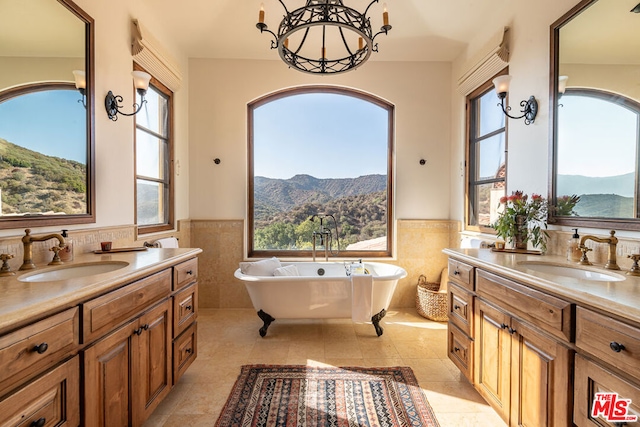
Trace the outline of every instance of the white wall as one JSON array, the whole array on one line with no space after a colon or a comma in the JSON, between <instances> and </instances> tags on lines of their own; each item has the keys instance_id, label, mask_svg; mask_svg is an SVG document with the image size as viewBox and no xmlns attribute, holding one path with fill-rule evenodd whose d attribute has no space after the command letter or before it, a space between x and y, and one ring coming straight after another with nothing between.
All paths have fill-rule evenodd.
<instances>
[{"instance_id":1,"label":"white wall","mask_svg":"<svg viewBox=\"0 0 640 427\"><path fill-rule=\"evenodd\" d=\"M134 122L132 117L120 117L115 123L108 119L104 106L104 98L109 90L124 97L124 111L129 112L134 102L131 76L132 66L130 20L138 17L143 24L147 15L138 2L126 0L96 1L92 0L74 0L76 4L95 19L95 132L96 154L96 224L64 226L70 230L134 224ZM189 218L188 204L189 170L188 97L188 80L184 79L183 86L174 96L175 119L175 157L180 163L180 175L176 177L176 219ZM188 72L188 62L165 36L159 23L148 23L149 30L177 60L185 76ZM0 230L0 237L23 234L23 229ZM34 233L58 229L50 227L34 228Z\"/></svg>"},{"instance_id":2,"label":"white wall","mask_svg":"<svg viewBox=\"0 0 640 427\"><path fill-rule=\"evenodd\" d=\"M311 76L288 68L279 60L270 61L191 59L189 64L191 161L190 212L193 219L243 219L246 214L247 186L247 103L268 93L294 86L315 84L345 86L374 94L394 104L396 117L395 216L400 219L441 219L449 217L449 151L447 147L450 141L449 90L451 72L450 63L437 63L369 62L358 70L335 76ZM216 166L212 160L218 156L222 162ZM425 166L418 164L421 158L428 160ZM286 126L288 118L282 117L282 126Z\"/></svg>"}]
</instances>

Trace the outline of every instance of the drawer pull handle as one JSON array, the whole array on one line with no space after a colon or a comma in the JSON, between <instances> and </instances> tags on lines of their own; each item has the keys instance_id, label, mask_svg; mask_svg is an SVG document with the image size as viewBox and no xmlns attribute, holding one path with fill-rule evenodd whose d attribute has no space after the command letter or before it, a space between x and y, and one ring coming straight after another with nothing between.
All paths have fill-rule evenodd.
<instances>
[{"instance_id":1,"label":"drawer pull handle","mask_svg":"<svg viewBox=\"0 0 640 427\"><path fill-rule=\"evenodd\" d=\"M42 343L34 346L33 351L37 352L38 354L42 354L46 352L48 349L48 344L45 342Z\"/></svg>"},{"instance_id":2,"label":"drawer pull handle","mask_svg":"<svg viewBox=\"0 0 640 427\"><path fill-rule=\"evenodd\" d=\"M193 271L191 270L187 270L186 273L188 275L192 275L193 273Z\"/></svg>"},{"instance_id":3,"label":"drawer pull handle","mask_svg":"<svg viewBox=\"0 0 640 427\"><path fill-rule=\"evenodd\" d=\"M460 306L456 304L456 305L453 306L454 310L459 310L461 307Z\"/></svg>"},{"instance_id":4,"label":"drawer pull handle","mask_svg":"<svg viewBox=\"0 0 640 427\"><path fill-rule=\"evenodd\" d=\"M144 331L149 329L149 325L148 324L144 324L139 328L135 330L134 331L135 334L139 336Z\"/></svg>"},{"instance_id":5,"label":"drawer pull handle","mask_svg":"<svg viewBox=\"0 0 640 427\"><path fill-rule=\"evenodd\" d=\"M509 333L513 335L514 334L518 331L517 330L513 328L508 327L510 328L508 328Z\"/></svg>"},{"instance_id":6,"label":"drawer pull handle","mask_svg":"<svg viewBox=\"0 0 640 427\"><path fill-rule=\"evenodd\" d=\"M192 306L190 305L186 306L185 305L185 309L189 311L193 310L192 309Z\"/></svg>"},{"instance_id":7,"label":"drawer pull handle","mask_svg":"<svg viewBox=\"0 0 640 427\"><path fill-rule=\"evenodd\" d=\"M620 352L623 350L625 350L625 346L622 344L618 343L614 341L610 343L610 348L615 352Z\"/></svg>"},{"instance_id":8,"label":"drawer pull handle","mask_svg":"<svg viewBox=\"0 0 640 427\"><path fill-rule=\"evenodd\" d=\"M192 353L192 349L191 348L187 348L185 351L185 353L190 354Z\"/></svg>"},{"instance_id":9,"label":"drawer pull handle","mask_svg":"<svg viewBox=\"0 0 640 427\"><path fill-rule=\"evenodd\" d=\"M460 273L457 269L452 273L455 275L460 275Z\"/></svg>"},{"instance_id":10,"label":"drawer pull handle","mask_svg":"<svg viewBox=\"0 0 640 427\"><path fill-rule=\"evenodd\" d=\"M458 347L454 347L454 352L459 352L460 350L460 348Z\"/></svg>"},{"instance_id":11,"label":"drawer pull handle","mask_svg":"<svg viewBox=\"0 0 640 427\"><path fill-rule=\"evenodd\" d=\"M503 323L500 325L501 329L507 329L510 327L507 324Z\"/></svg>"},{"instance_id":12,"label":"drawer pull handle","mask_svg":"<svg viewBox=\"0 0 640 427\"><path fill-rule=\"evenodd\" d=\"M37 420L35 420L29 425L32 427L43 427L46 423L46 418L42 417Z\"/></svg>"}]
</instances>

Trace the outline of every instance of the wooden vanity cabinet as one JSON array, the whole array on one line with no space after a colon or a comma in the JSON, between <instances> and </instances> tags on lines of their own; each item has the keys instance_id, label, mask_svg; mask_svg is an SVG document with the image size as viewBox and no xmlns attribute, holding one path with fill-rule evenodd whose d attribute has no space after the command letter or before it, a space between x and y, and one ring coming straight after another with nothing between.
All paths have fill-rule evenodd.
<instances>
[{"instance_id":1,"label":"wooden vanity cabinet","mask_svg":"<svg viewBox=\"0 0 640 427\"><path fill-rule=\"evenodd\" d=\"M571 368L571 350L556 340L538 331L538 329L512 316L506 309L478 299L477 304L477 324L475 336L475 364L474 383L477 390L496 410L510 426L571 426L571 413L569 409L571 400L569 372Z\"/></svg>"},{"instance_id":2,"label":"wooden vanity cabinet","mask_svg":"<svg viewBox=\"0 0 640 427\"><path fill-rule=\"evenodd\" d=\"M449 259L449 357L473 384L476 389L510 426L529 426L533 427L572 426L572 406L571 377L573 354L570 344L573 308L570 303L531 288L523 284L496 275L455 259Z\"/></svg>"},{"instance_id":3,"label":"wooden vanity cabinet","mask_svg":"<svg viewBox=\"0 0 640 427\"><path fill-rule=\"evenodd\" d=\"M473 349L474 343L472 338L474 297L473 291L475 287L474 268L466 264L451 259L449 263L448 290L448 354L450 359L456 365L469 381L473 383Z\"/></svg>"},{"instance_id":4,"label":"wooden vanity cabinet","mask_svg":"<svg viewBox=\"0 0 640 427\"><path fill-rule=\"evenodd\" d=\"M105 337L84 351L85 405L84 425L109 427L114 426L136 426L141 425L170 390L172 385L171 372L171 304L167 298L136 318Z\"/></svg>"},{"instance_id":5,"label":"wooden vanity cabinet","mask_svg":"<svg viewBox=\"0 0 640 427\"><path fill-rule=\"evenodd\" d=\"M579 306L576 311L576 345L580 354L576 355L575 366L575 385L574 422L578 427L635 425L630 420L627 424L623 419L618 421L606 420L604 414L593 417L592 410L597 392L617 393L617 400L630 399L625 411L627 416L636 417L640 422L640 327Z\"/></svg>"}]
</instances>

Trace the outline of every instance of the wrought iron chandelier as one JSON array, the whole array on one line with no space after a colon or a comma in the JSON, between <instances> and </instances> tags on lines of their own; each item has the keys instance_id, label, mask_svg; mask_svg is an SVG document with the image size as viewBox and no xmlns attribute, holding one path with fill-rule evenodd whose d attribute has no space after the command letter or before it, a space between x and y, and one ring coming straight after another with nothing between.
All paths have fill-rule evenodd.
<instances>
[{"instance_id":1,"label":"wrought iron chandelier","mask_svg":"<svg viewBox=\"0 0 640 427\"><path fill-rule=\"evenodd\" d=\"M373 42L378 35L387 33L392 27L389 22L386 4L383 5L383 27L374 35L368 14L369 8L379 0L372 0L363 13L344 5L342 0L306 0L306 5L292 11L288 10L283 0L279 0L284 9L285 14L278 27L277 34L270 30L264 20L265 14L263 4L259 13L259 20L256 26L260 31L272 34L271 49L277 49L281 58L288 66L309 74L335 74L354 70L368 60L372 52L378 52L378 44ZM334 51L328 55L328 46Z\"/></svg>"}]
</instances>

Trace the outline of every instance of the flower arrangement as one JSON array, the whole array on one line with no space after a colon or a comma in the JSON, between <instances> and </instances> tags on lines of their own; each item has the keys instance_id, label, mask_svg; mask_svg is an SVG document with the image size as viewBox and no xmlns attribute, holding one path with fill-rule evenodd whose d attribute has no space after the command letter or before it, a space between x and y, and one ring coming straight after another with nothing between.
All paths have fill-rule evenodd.
<instances>
[{"instance_id":1,"label":"flower arrangement","mask_svg":"<svg viewBox=\"0 0 640 427\"><path fill-rule=\"evenodd\" d=\"M580 200L580 197L574 194L570 196L568 195L560 196L556 198L556 204L553 208L555 215L560 216L578 216L577 212L573 211L576 205Z\"/></svg>"},{"instance_id":2,"label":"flower arrangement","mask_svg":"<svg viewBox=\"0 0 640 427\"><path fill-rule=\"evenodd\" d=\"M497 232L497 236L502 238L511 243L513 243L516 249L526 249L529 240L534 247L539 247L544 253L546 250L546 240L548 236L547 230L547 219L548 205L545 199L540 195L536 194L532 194L530 198L521 191L514 191L511 196L505 196L500 199L500 206L504 205L497 220L492 226Z\"/></svg>"}]
</instances>

